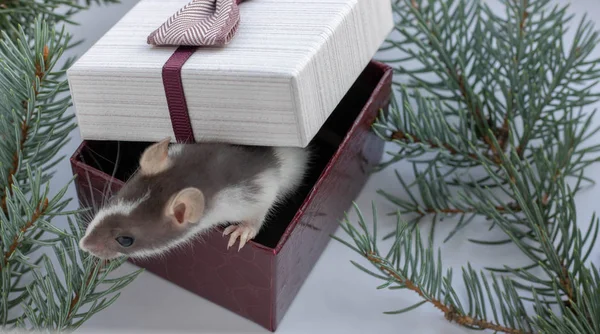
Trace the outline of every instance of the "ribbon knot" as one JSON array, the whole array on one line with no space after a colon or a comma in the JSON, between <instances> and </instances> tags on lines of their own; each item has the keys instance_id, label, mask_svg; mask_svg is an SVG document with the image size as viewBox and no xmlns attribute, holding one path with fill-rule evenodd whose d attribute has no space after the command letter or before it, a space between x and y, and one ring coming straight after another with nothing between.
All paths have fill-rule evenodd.
<instances>
[{"instance_id":1,"label":"ribbon knot","mask_svg":"<svg viewBox=\"0 0 600 334\"><path fill-rule=\"evenodd\" d=\"M234 36L239 25L240 16L238 5L244 0L193 0L178 11L157 29L148 36L148 44L160 46L220 46L228 44Z\"/></svg>"}]
</instances>

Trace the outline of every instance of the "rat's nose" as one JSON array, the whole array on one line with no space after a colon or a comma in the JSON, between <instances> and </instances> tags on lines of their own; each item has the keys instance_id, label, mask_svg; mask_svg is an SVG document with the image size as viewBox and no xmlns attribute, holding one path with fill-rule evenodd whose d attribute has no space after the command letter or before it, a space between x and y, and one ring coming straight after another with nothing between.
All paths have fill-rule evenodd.
<instances>
[{"instance_id":1,"label":"rat's nose","mask_svg":"<svg viewBox=\"0 0 600 334\"><path fill-rule=\"evenodd\" d=\"M102 249L101 244L97 243L95 244L90 242L89 238L85 237L80 240L79 245L82 250L90 251L95 252L93 251L98 251Z\"/></svg>"}]
</instances>

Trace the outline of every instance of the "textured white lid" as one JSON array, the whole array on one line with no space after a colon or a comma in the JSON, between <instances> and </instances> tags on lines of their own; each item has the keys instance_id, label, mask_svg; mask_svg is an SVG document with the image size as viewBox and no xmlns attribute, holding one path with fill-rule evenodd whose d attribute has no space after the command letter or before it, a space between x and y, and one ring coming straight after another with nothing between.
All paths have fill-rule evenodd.
<instances>
[{"instance_id":1,"label":"textured white lid","mask_svg":"<svg viewBox=\"0 0 600 334\"><path fill-rule=\"evenodd\" d=\"M197 141L208 140L250 145L283 146L306 146L317 132L375 54L393 27L393 21L390 0L247 0L240 5L240 27L232 42L224 47L198 49L182 68L182 79L193 130ZM176 47L154 47L146 43L147 36L190 0L141 0L68 70L68 77L82 138L92 140L157 141L169 136L174 137L162 81L162 68Z\"/></svg>"}]
</instances>

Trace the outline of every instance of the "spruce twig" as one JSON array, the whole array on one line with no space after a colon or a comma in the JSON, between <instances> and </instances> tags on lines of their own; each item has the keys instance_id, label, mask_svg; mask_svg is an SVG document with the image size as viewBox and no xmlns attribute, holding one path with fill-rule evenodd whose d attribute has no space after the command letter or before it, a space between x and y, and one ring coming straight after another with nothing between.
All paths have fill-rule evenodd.
<instances>
[{"instance_id":1,"label":"spruce twig","mask_svg":"<svg viewBox=\"0 0 600 334\"><path fill-rule=\"evenodd\" d=\"M572 45L568 49L563 38L571 19L567 6L553 4L552 0L502 0L505 12L491 9L487 2L476 0L395 0L396 30L381 51L398 50L403 57L385 60L395 68L395 82L399 95L391 111L372 126L376 134L399 147L382 169L402 160L412 163L415 181L410 184L397 174L400 192L410 198L405 199L388 191L377 192L398 207L397 216L412 215L415 223L430 215L458 216L459 221L447 240L470 224L479 223L476 218L484 218L503 232L505 239L499 241L471 240L494 248L512 242L532 264L517 268L502 264L477 275L469 265L462 272L468 299L466 306L454 292L451 269L443 280L440 256L435 257L432 243L423 246L418 228L413 224L399 224L396 231L386 236L396 238L387 256L379 252L375 230L369 231L359 209L359 230L347 221L342 226L354 245L337 237L365 258L379 273L359 268L386 282L382 287L405 288L416 292L425 300L444 312L447 319L466 327L511 333L600 333L600 282L596 267L588 262L600 229L600 221L594 216L587 231L579 230L574 197L590 179L584 175L585 169L599 160L600 145L587 145L587 140L600 132L591 126L595 113L585 109L600 97L595 88L600 76L600 60L590 56L600 39L591 22L584 17L576 28ZM524 303L533 303L534 312L525 312Z\"/></svg>"},{"instance_id":2,"label":"spruce twig","mask_svg":"<svg viewBox=\"0 0 600 334\"><path fill-rule=\"evenodd\" d=\"M64 50L72 46L70 35L63 29L55 31L52 27L60 21L68 22L68 18L77 11L86 8L73 1L50 0L43 2L0 2L0 12L7 14L0 17L0 178L0 327L4 329L16 329L50 331L76 330L89 318L112 304L119 296L118 291L133 281L141 271L118 277L108 277L126 260L120 259L103 264L79 249L78 242L83 232L81 211L70 212L64 211L70 200L65 197L68 184L51 198L49 184L54 168L63 158L56 155L68 141L71 131L75 128L74 117L66 111L71 105L64 68L57 68ZM69 223L69 229L59 229L51 223L57 216L66 216ZM67 13L59 14L51 12L59 2L67 6ZM52 264L48 250L53 251L59 265ZM39 8L43 9L37 19L28 20Z\"/></svg>"}]
</instances>

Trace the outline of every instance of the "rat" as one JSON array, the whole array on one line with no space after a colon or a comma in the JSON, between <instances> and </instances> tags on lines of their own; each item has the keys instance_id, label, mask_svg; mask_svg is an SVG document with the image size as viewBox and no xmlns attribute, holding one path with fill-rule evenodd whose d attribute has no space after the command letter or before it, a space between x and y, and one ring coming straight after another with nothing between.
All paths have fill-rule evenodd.
<instances>
[{"instance_id":1,"label":"rat","mask_svg":"<svg viewBox=\"0 0 600 334\"><path fill-rule=\"evenodd\" d=\"M171 144L171 138L166 138L150 146L143 152L139 161L139 168L125 184L93 217L79 243L81 249L99 258L108 260L123 256L143 258L161 254L191 241L194 237L215 227L231 224L224 229L224 235L229 236L228 249L239 239L238 251L261 230L267 217L275 207L293 193L303 181L310 158L309 148L283 147L243 146L224 143Z\"/></svg>"}]
</instances>

